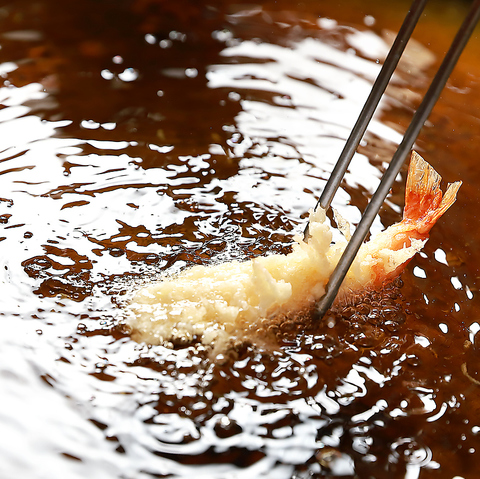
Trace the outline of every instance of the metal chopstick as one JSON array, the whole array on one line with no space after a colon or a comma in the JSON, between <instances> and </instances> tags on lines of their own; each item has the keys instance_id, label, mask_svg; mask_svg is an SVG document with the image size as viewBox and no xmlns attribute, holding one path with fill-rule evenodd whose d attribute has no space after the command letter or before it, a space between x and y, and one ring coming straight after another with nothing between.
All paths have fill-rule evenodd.
<instances>
[{"instance_id":1,"label":"metal chopstick","mask_svg":"<svg viewBox=\"0 0 480 479\"><path fill-rule=\"evenodd\" d=\"M378 187L364 213L342 256L328 282L325 295L321 298L317 306L316 316L322 318L332 304L343 280L370 228L392 185L426 120L430 114L439 96L480 18L480 0L475 0L453 41L421 104L415 114Z\"/></svg>"},{"instance_id":2,"label":"metal chopstick","mask_svg":"<svg viewBox=\"0 0 480 479\"><path fill-rule=\"evenodd\" d=\"M408 12L382 67L380 72L353 128L349 136L325 187L317 203L315 209L321 207L327 211L356 150L374 113L395 69L409 39L428 0L414 0ZM309 229L309 223L307 223L304 233L304 241L308 241Z\"/></svg>"}]
</instances>

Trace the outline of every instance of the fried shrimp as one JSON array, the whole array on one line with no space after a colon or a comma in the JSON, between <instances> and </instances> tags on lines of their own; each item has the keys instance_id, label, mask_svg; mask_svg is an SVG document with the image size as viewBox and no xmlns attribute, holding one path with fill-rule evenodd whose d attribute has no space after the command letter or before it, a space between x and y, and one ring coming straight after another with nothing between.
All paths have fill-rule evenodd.
<instances>
[{"instance_id":1,"label":"fried shrimp","mask_svg":"<svg viewBox=\"0 0 480 479\"><path fill-rule=\"evenodd\" d=\"M306 242L297 235L292 252L286 255L274 254L242 262L235 261L209 266L196 266L139 290L129 305L130 319L134 339L154 344L177 340L186 341L198 340L206 344L221 338L237 337L247 330L254 330L266 321L274 321L277 316L292 314L313 306L324 293L327 282L346 245L346 240L332 243L332 232L322 208L310 213L309 237ZM342 296L366 287L381 288L385 282L396 277L410 260L425 244L430 230L437 220L454 202L461 182L450 184L444 195L440 188L441 176L417 154L413 151L407 180L404 215L400 222L391 226L362 245L339 291Z\"/></svg>"}]
</instances>

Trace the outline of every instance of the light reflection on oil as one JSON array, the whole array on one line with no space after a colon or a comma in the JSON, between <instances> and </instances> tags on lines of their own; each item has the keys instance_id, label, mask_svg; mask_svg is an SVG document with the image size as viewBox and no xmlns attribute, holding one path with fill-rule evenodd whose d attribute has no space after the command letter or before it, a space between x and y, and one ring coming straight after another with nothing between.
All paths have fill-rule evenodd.
<instances>
[{"instance_id":1,"label":"light reflection on oil","mask_svg":"<svg viewBox=\"0 0 480 479\"><path fill-rule=\"evenodd\" d=\"M468 442L467 456L478 450L478 424L452 427L471 404L464 385L477 386L478 323L472 322L467 333L447 314L430 319L427 307L439 302L442 313L457 308L458 318L475 299L473 278L463 276L449 259L450 250L434 237L432 248L415 262L403 291L408 298L396 309L376 298L316 329L280 343L274 352L259 351L249 345L212 360L200 345L174 349L136 344L119 327L124 299L141 283L195 264L287 250L293 234L301 230L307 209L313 206L378 70L389 41L375 32L323 17L309 24L289 16L276 40L255 41L249 36L274 27L252 7L248 14L238 15L228 29L216 23L206 35L217 45L199 51L187 24L156 33L150 24L128 33L146 57L139 59L114 35L102 60L99 44L85 44L74 53L54 37L55 52L68 67L48 72L49 81L24 74L27 63L5 58L5 49L21 39L42 59L36 43L55 33L55 28L41 34L11 25L11 35L2 36L0 73L6 82L0 92L0 186L2 314L0 341L2 468L15 477L172 477L306 478L380 474L411 479L444 468L450 474L449 447L436 443L428 424L450 433L454 447ZM343 216L356 223L366 199L374 189L384 163L371 160L373 145L386 152L398 143L401 127L382 118L412 110L416 97L409 82L417 78L406 67L398 74L334 203ZM396 220L401 209L401 201L392 196L386 220ZM471 344L450 359L451 338L462 343L468 337ZM417 62L415 75L423 75L430 61ZM441 291L433 289L440 270L444 280ZM384 217L377 219L373 229L381 229ZM154 50L170 57L149 57ZM433 322L423 326L421 315Z\"/></svg>"}]
</instances>

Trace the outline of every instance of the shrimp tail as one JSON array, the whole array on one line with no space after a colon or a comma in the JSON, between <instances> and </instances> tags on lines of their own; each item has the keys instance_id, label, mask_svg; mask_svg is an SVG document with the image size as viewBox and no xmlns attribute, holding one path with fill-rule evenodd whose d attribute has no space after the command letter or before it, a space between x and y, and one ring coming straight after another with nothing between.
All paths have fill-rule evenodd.
<instances>
[{"instance_id":1,"label":"shrimp tail","mask_svg":"<svg viewBox=\"0 0 480 479\"><path fill-rule=\"evenodd\" d=\"M363 247L363 257L368 258L369 254L374 262L366 261L372 275L371 285L379 286L387 280L397 277L412 258L416 252L420 251L428 238L430 230L435 223L454 202L461 182L449 184L444 195L440 187L441 177L417 152L412 152L406 185L405 206L402 221L391 226L377 235Z\"/></svg>"},{"instance_id":2,"label":"shrimp tail","mask_svg":"<svg viewBox=\"0 0 480 479\"><path fill-rule=\"evenodd\" d=\"M443 194L440 187L441 177L417 152L413 151L412 152L406 186L405 205L403 217L403 221L407 223L414 222L418 233L426 235L435 223L456 200L456 195L462 183L461 180L448 185L446 192Z\"/></svg>"}]
</instances>

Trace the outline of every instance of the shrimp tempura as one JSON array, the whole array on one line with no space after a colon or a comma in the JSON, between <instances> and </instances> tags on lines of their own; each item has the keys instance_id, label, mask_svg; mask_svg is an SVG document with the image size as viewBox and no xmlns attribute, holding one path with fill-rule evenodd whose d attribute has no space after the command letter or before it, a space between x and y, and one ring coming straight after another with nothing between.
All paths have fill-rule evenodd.
<instances>
[{"instance_id":1,"label":"shrimp tempura","mask_svg":"<svg viewBox=\"0 0 480 479\"><path fill-rule=\"evenodd\" d=\"M309 239L305 243L300 236L296 237L292 252L286 255L274 254L242 262L235 261L209 266L195 266L174 277L168 278L137 291L129 307L132 316L130 322L135 340L155 344L178 340L184 341L201 340L205 345L217 340L242 335L244 331L257 329L281 315L292 314L312 307L324 293L326 284L346 245L346 241L332 243L332 233L323 208L310 213ZM408 262L425 244L430 229L455 200L461 181L449 185L444 196L439 186L441 178L436 171L413 151L410 164L406 188L406 202L402 221L391 226L362 245L341 287L340 296L365 287L378 287L399 274Z\"/></svg>"}]
</instances>

